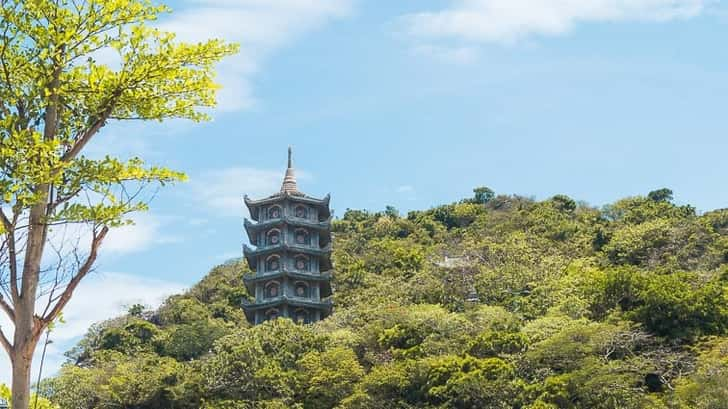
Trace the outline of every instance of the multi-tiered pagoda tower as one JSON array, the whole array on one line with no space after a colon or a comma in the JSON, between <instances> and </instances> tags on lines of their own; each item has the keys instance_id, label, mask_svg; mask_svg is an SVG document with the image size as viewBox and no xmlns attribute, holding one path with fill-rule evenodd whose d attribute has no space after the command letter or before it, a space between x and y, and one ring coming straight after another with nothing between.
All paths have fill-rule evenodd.
<instances>
[{"instance_id":1,"label":"multi-tiered pagoda tower","mask_svg":"<svg viewBox=\"0 0 728 409\"><path fill-rule=\"evenodd\" d=\"M289 147L288 154L288 167L279 193L260 200L250 200L246 194L244 200L254 223L245 218L244 225L250 241L256 248L244 247L244 254L253 273L244 277L245 285L256 301L243 303L246 317L253 325L280 317L288 317L299 323L310 323L323 319L331 313L332 304L328 298L331 294L330 280L331 276L331 212L329 208L330 195L318 200L306 195L298 190Z\"/></svg>"}]
</instances>

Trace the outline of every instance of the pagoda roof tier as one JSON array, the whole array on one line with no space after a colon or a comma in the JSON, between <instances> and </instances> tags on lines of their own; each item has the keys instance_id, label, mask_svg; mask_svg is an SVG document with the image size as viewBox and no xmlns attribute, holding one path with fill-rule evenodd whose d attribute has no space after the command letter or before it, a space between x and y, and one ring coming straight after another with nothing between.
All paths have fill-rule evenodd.
<instances>
[{"instance_id":1,"label":"pagoda roof tier","mask_svg":"<svg viewBox=\"0 0 728 409\"><path fill-rule=\"evenodd\" d=\"M285 269L280 271L262 274L247 274L244 276L244 280L246 287L251 294L255 293L255 284L261 282L276 278L287 277L297 279L312 281L318 281L322 283L321 292L320 296L327 297L331 295L331 288L330 284L331 276L331 271L324 272L317 274L306 272L289 271Z\"/></svg>"},{"instance_id":2,"label":"pagoda roof tier","mask_svg":"<svg viewBox=\"0 0 728 409\"><path fill-rule=\"evenodd\" d=\"M257 261L255 257L270 254L287 252L288 253L298 253L321 257L320 262L322 271L330 270L332 267L330 259L330 255L332 251L330 242L327 246L320 248L314 248L314 247L285 244L282 243L274 246L268 246L254 249L246 245L243 246L243 253L248 262L248 265L255 271L257 271Z\"/></svg>"},{"instance_id":3,"label":"pagoda roof tier","mask_svg":"<svg viewBox=\"0 0 728 409\"><path fill-rule=\"evenodd\" d=\"M258 221L259 219L259 210L261 206L270 204L279 203L286 200L297 203L308 204L317 207L321 216L325 219L331 218L331 213L329 208L330 196L328 193L323 199L319 199L303 194L304 193L282 191L263 199L256 200L250 199L246 194L244 197L244 201L253 220Z\"/></svg>"},{"instance_id":4,"label":"pagoda roof tier","mask_svg":"<svg viewBox=\"0 0 728 409\"><path fill-rule=\"evenodd\" d=\"M285 295L265 300L267 301L259 302L243 301L243 308L247 318L252 322L253 318L252 312L259 310L278 307L283 305L287 305L295 307L301 307L321 310L326 317L330 313L333 305L332 301L328 299L319 301L312 301L305 298L286 296Z\"/></svg>"},{"instance_id":5,"label":"pagoda roof tier","mask_svg":"<svg viewBox=\"0 0 728 409\"><path fill-rule=\"evenodd\" d=\"M244 226L248 235L249 240L253 241L256 232L283 224L300 227L305 227L318 230L321 232L322 241L326 246L330 241L330 230L332 217L320 222L313 222L309 220L290 216L285 216L278 219L273 219L258 223L255 223L247 219L244 219Z\"/></svg>"}]
</instances>

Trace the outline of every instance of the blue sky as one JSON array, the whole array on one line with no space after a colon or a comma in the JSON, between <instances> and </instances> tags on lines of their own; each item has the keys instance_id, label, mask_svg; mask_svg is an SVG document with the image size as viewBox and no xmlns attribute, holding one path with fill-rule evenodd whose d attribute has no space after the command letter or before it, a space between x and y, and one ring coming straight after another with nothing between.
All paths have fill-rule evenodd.
<instances>
[{"instance_id":1,"label":"blue sky","mask_svg":"<svg viewBox=\"0 0 728 409\"><path fill-rule=\"evenodd\" d=\"M674 189L677 202L692 204L703 211L727 206L728 144L728 50L723 41L728 35L728 15L722 2L705 0L399 0L180 0L170 3L176 12L159 21L162 28L176 31L186 41L218 36L241 43L242 53L220 65L221 100L210 123L117 124L107 127L89 149L91 154L137 155L188 173L190 182L165 188L135 225L112 233L95 274L77 292L50 349L50 372L59 366L63 353L92 322L113 316L135 301L155 306L163 296L193 285L213 266L240 254L244 239L242 194L261 197L278 190L285 166L286 147L292 144L301 189L314 196L332 195L332 206L340 216L348 208L382 209L391 204L403 212L448 203L469 196L473 187L487 185L499 193L516 193L542 199L560 193L597 205L665 186ZM7 381L6 371L0 369L0 381Z\"/></svg>"}]
</instances>

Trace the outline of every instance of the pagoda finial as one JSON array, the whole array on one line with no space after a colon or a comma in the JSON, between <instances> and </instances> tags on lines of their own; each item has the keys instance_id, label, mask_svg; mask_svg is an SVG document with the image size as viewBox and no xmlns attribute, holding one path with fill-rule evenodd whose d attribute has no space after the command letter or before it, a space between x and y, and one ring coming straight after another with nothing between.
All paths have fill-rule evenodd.
<instances>
[{"instance_id":1,"label":"pagoda finial","mask_svg":"<svg viewBox=\"0 0 728 409\"><path fill-rule=\"evenodd\" d=\"M292 164L292 149L290 145L288 148L288 166L286 172L281 189L281 193L290 194L301 194L297 188L297 183L294 170Z\"/></svg>"}]
</instances>

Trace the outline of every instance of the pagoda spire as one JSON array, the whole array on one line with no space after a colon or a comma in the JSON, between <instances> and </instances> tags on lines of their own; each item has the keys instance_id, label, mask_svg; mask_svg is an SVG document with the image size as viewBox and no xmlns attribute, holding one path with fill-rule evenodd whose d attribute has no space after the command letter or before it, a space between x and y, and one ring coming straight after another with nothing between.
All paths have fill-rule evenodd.
<instances>
[{"instance_id":1,"label":"pagoda spire","mask_svg":"<svg viewBox=\"0 0 728 409\"><path fill-rule=\"evenodd\" d=\"M288 165L284 179L281 188L281 193L290 194L300 194L297 188L297 183L296 179L295 172L292 166L292 149L290 145L288 148Z\"/></svg>"},{"instance_id":2,"label":"pagoda spire","mask_svg":"<svg viewBox=\"0 0 728 409\"><path fill-rule=\"evenodd\" d=\"M291 146L289 147L287 168L280 192L259 200L252 200L245 196L245 203L254 222L245 220L244 225L249 241L254 247L243 246L243 253L252 273L243 275L243 281L251 299L242 300L242 306L247 320L254 325L282 317L289 318L298 323L306 324L320 321L331 314L333 306L331 280L332 260L331 210L329 206L329 196L319 199L306 195L298 190L293 166Z\"/></svg>"}]
</instances>

